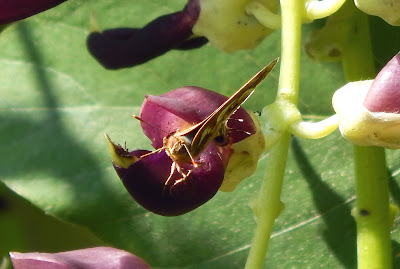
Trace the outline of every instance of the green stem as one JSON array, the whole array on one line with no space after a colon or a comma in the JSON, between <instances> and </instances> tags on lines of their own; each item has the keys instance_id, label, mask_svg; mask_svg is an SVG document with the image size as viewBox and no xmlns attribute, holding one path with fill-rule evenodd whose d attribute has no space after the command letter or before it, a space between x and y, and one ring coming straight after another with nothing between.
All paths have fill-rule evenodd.
<instances>
[{"instance_id":1,"label":"green stem","mask_svg":"<svg viewBox=\"0 0 400 269\"><path fill-rule=\"evenodd\" d=\"M245 268L250 269L262 268L267 250L270 236L275 219L279 214L282 208L280 197L283 179L290 140L290 134L286 131L282 136L280 141L270 150L270 155L267 162L265 174L261 189L255 200L255 211L257 218L257 226L252 244ZM304 6L304 1L294 0L281 0L282 28L282 50L280 72L279 86L276 103L286 103L297 104L298 100L300 61L301 39L301 23ZM281 108L284 109L284 104Z\"/></svg>"},{"instance_id":2,"label":"green stem","mask_svg":"<svg viewBox=\"0 0 400 269\"><path fill-rule=\"evenodd\" d=\"M388 268L392 268L391 247L390 235L391 219L389 211L389 198L388 181L385 158L385 153L383 149L378 147L365 147L355 146L354 151L356 186L356 195L357 193L356 207L353 212L357 225L358 269Z\"/></svg>"},{"instance_id":3,"label":"green stem","mask_svg":"<svg viewBox=\"0 0 400 269\"><path fill-rule=\"evenodd\" d=\"M285 134L282 138L270 151L270 155L266 164L265 173L266 174L260 191L254 202L254 209L257 219L257 227L255 232L253 241L246 264L245 269L257 269L263 267L264 261L268 246L270 237L275 219L278 217L282 208L282 204L280 198L285 168L290 136Z\"/></svg>"},{"instance_id":4,"label":"green stem","mask_svg":"<svg viewBox=\"0 0 400 269\"><path fill-rule=\"evenodd\" d=\"M357 226L358 269L367 269L379 268L383 269L392 267L390 232L391 222L391 218L389 208L389 200L388 179L386 166L385 153L383 148L354 146L354 150L356 197L356 206L353 211ZM352 25L353 32L350 34L343 51L343 66L347 81L353 81L375 77L375 70L369 33L368 20L367 16L356 9L353 3L345 5L353 13L349 21Z\"/></svg>"}]
</instances>

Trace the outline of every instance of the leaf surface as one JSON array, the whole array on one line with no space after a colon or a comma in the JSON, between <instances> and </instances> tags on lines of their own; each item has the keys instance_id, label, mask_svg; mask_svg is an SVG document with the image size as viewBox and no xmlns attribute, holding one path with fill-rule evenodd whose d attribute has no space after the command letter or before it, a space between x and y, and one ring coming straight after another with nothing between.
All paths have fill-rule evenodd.
<instances>
[{"instance_id":1,"label":"leaf surface","mask_svg":"<svg viewBox=\"0 0 400 269\"><path fill-rule=\"evenodd\" d=\"M210 202L186 215L168 218L155 215L141 208L127 193L112 167L104 134L108 133L113 140L122 144L126 141L129 149L150 149L150 143L141 131L139 123L130 117L138 113L145 94L157 95L185 85L196 85L230 95L255 73L280 54L280 34L277 30L256 49L225 54L208 45L194 51L172 51L143 65L118 71L106 71L91 58L85 47L85 39L89 32L89 16L93 11L101 28L126 27L138 27L160 15L177 11L183 7L184 1L169 1L167 6L162 0L142 1L83 1L72 0L44 13L13 25L0 34L0 179L12 190L50 215L88 228L106 243L131 252L143 258L155 268L243 268L249 249L256 224L249 203L260 187L268 154L263 154L256 174L242 182L233 193L219 193ZM352 146L336 132L329 137L313 141L296 138L292 139L282 197L285 209L276 221L266 261L265 268L356 268L355 224L350 212L355 198L353 181ZM314 63L302 55L301 91L299 105L306 119L317 120L332 114L331 97L335 90L346 83L338 63ZM272 102L276 93L279 68L276 68L244 106L255 111ZM392 176L391 187L394 202L400 203L398 181L400 154L391 150L388 154L389 170ZM395 241L394 250L398 254L399 223L397 219L392 234Z\"/></svg>"}]
</instances>

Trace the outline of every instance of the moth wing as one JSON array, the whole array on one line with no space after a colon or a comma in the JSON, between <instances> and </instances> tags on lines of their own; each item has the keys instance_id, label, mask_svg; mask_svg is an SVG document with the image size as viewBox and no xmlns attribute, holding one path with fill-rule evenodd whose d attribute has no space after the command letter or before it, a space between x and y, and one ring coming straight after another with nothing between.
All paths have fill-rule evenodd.
<instances>
[{"instance_id":1,"label":"moth wing","mask_svg":"<svg viewBox=\"0 0 400 269\"><path fill-rule=\"evenodd\" d=\"M194 137L191 144L191 152L194 157L201 152L213 139L219 135L221 130L228 119L250 96L254 91L258 84L265 78L278 62L278 57L255 75L237 91L227 100L203 121L199 123L197 127L201 126Z\"/></svg>"}]
</instances>

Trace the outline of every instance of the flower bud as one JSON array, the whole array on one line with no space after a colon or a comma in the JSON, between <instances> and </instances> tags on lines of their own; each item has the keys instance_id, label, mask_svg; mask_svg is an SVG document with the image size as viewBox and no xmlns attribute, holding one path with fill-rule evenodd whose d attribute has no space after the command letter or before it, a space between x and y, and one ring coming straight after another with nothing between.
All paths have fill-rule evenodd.
<instances>
[{"instance_id":1,"label":"flower bud","mask_svg":"<svg viewBox=\"0 0 400 269\"><path fill-rule=\"evenodd\" d=\"M364 12L370 15L378 16L384 20L388 23L394 26L400 26L400 1L392 0L355 0L355 3L358 8Z\"/></svg>"},{"instance_id":2,"label":"flower bud","mask_svg":"<svg viewBox=\"0 0 400 269\"><path fill-rule=\"evenodd\" d=\"M337 91L333 97L333 105L335 110L339 116L339 128L343 136L358 145L373 146L378 146L395 149L400 148L400 85L400 56L398 53L380 72L374 80L354 82L349 83Z\"/></svg>"},{"instance_id":3,"label":"flower bud","mask_svg":"<svg viewBox=\"0 0 400 269\"><path fill-rule=\"evenodd\" d=\"M128 252L110 247L93 247L95 248L82 249L64 252L54 253L40 253L36 252L32 253L25 253L11 252L10 255L14 268L15 269L30 269L34 268L53 269L123 269L127 268L136 269L151 269L151 267L138 257Z\"/></svg>"},{"instance_id":4,"label":"flower bud","mask_svg":"<svg viewBox=\"0 0 400 269\"><path fill-rule=\"evenodd\" d=\"M260 24L254 16L246 14L245 7L251 1L247 0L221 0L217 1L213 0L200 0L200 15L196 23L193 28L193 33L198 35L207 37L211 44L221 50L227 52L232 52L241 49L251 49L255 47L268 35L273 31ZM258 2L263 5L271 11L276 13L278 6L278 1L274 0L259 0Z\"/></svg>"},{"instance_id":5,"label":"flower bud","mask_svg":"<svg viewBox=\"0 0 400 269\"><path fill-rule=\"evenodd\" d=\"M400 113L400 54L395 55L378 74L374 80L368 92L363 104L368 110L373 112Z\"/></svg>"}]
</instances>

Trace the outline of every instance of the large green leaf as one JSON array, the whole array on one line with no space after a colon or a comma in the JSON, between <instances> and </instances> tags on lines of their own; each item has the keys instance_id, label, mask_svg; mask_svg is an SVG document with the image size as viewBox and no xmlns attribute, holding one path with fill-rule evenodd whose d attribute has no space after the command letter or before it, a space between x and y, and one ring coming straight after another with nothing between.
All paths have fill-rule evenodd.
<instances>
[{"instance_id":1,"label":"large green leaf","mask_svg":"<svg viewBox=\"0 0 400 269\"><path fill-rule=\"evenodd\" d=\"M113 170L103 134L108 133L114 141L122 143L126 141L129 148L150 148L150 144L139 128L139 123L129 117L133 113L138 113L145 94L160 94L184 85L202 86L229 95L263 66L280 55L280 34L277 30L255 50L225 54L208 45L200 49L191 51L172 51L144 65L118 71L108 71L99 66L88 53L85 47L85 39L88 34L90 13L94 13L101 27L141 26L160 15L176 11L184 6L184 1L135 1L69 1L54 9L8 27L0 36L0 179L12 190L50 215L88 228L106 243L132 252L142 257L155 268L243 268L256 224L249 203L259 189L268 155L264 153L256 174L245 181L232 193L219 193L207 204L184 216L167 218L155 215L143 209L129 196ZM314 141L294 138L291 145L282 197L286 208L276 222L266 261L267 268L355 268L355 224L350 214L354 197L353 185L352 146L336 132L332 136ZM334 91L345 83L339 64L333 63L327 64L313 63L304 55L302 61L300 108L308 119L319 119L332 113L331 98ZM245 105L250 109L259 110L274 99L278 76L276 68ZM389 170L393 176L391 184L395 202L399 203L398 175L400 154L393 150L389 154ZM392 231L395 242L400 239L398 220ZM399 248L396 242L394 249L398 254Z\"/></svg>"}]
</instances>

